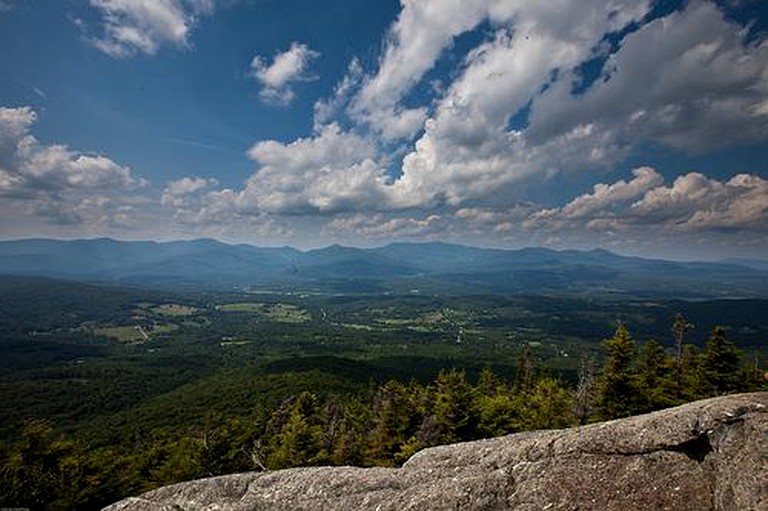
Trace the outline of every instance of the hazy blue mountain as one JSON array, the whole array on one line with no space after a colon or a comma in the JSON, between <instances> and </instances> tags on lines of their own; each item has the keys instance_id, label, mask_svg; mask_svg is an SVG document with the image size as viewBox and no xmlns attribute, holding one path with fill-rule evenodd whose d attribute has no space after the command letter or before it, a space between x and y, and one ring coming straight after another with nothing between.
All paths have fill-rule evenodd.
<instances>
[{"instance_id":1,"label":"hazy blue mountain","mask_svg":"<svg viewBox=\"0 0 768 511\"><path fill-rule=\"evenodd\" d=\"M443 243L396 243L381 247L365 249L335 245L316 250L300 251L290 247L265 248L242 244L232 245L208 239L169 242L121 241L105 239L63 241L59 240L31 239L0 242L0 274L56 277L80 280L116 282L161 288L179 286L227 289L257 286L351 292L489 293L512 294L575 294L657 296L686 298L715 297L768 297L768 269L752 262L729 261L717 262L680 262L623 256L604 250L579 251L575 250L557 251L544 248L527 248L519 250L490 249Z\"/></svg>"},{"instance_id":2,"label":"hazy blue mountain","mask_svg":"<svg viewBox=\"0 0 768 511\"><path fill-rule=\"evenodd\" d=\"M213 240L176 241L168 243L123 241L103 239L64 241L35 239L0 242L0 273L16 275L32 275L153 285L194 284L228 287L250 281L278 281L288 274L292 263L299 252L291 248L263 248L244 245L229 245Z\"/></svg>"},{"instance_id":3,"label":"hazy blue mountain","mask_svg":"<svg viewBox=\"0 0 768 511\"><path fill-rule=\"evenodd\" d=\"M768 271L768 260L766 259L733 258L729 258L731 259L726 259L720 262L727 264L730 264L742 266L763 271Z\"/></svg>"},{"instance_id":4,"label":"hazy blue mountain","mask_svg":"<svg viewBox=\"0 0 768 511\"><path fill-rule=\"evenodd\" d=\"M321 280L331 278L384 279L400 278L404 276L419 273L420 269L407 261L393 258L375 251L337 245L332 246L303 253L297 260L296 274L301 278L313 280Z\"/></svg>"}]
</instances>

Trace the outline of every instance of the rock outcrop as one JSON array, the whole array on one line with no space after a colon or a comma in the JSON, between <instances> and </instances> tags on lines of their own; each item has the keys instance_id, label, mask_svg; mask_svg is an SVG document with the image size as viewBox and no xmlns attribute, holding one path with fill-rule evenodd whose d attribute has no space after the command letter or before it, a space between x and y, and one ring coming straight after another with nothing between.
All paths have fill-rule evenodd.
<instances>
[{"instance_id":1,"label":"rock outcrop","mask_svg":"<svg viewBox=\"0 0 768 511\"><path fill-rule=\"evenodd\" d=\"M768 510L768 392L714 398L640 416L564 430L526 432L493 439L429 448L414 455L401 469L336 467L300 468L270 472L229 475L169 486L108 506L109 511L204 509L210 510L323 509L421 510L431 509L610 510Z\"/></svg>"}]
</instances>

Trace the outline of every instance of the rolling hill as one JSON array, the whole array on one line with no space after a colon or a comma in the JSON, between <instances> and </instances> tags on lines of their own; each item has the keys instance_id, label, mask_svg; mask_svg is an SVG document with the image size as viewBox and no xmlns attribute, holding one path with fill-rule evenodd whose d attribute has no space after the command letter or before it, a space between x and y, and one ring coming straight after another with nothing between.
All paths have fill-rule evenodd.
<instances>
[{"instance_id":1,"label":"rolling hill","mask_svg":"<svg viewBox=\"0 0 768 511\"><path fill-rule=\"evenodd\" d=\"M755 262L682 262L624 256L600 249L587 251L528 248L517 250L490 249L443 243L397 243L375 248L357 248L335 245L316 250L302 251L289 247L259 247L248 245L231 245L208 239L169 242L119 241L108 239L72 240L27 239L0 242L0 275L40 276L161 288L230 289L245 290L262 287L286 290L308 290L320 292L403 293L572 294L576 295L672 297L686 299L709 298L749 298L768 297L768 271Z\"/></svg>"}]
</instances>

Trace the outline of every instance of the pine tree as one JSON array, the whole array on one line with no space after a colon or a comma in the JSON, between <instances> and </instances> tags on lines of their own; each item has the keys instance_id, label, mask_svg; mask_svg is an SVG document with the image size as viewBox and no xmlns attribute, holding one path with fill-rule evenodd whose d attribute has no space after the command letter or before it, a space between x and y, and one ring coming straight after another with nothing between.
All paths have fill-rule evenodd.
<instances>
[{"instance_id":1,"label":"pine tree","mask_svg":"<svg viewBox=\"0 0 768 511\"><path fill-rule=\"evenodd\" d=\"M665 354L664 350L660 344L653 339L644 344L640 352L638 367L640 389L643 395L644 402L642 412L657 410L678 404L674 379L676 368L675 360Z\"/></svg>"},{"instance_id":2,"label":"pine tree","mask_svg":"<svg viewBox=\"0 0 768 511\"><path fill-rule=\"evenodd\" d=\"M549 377L544 377L539 379L525 399L521 413L523 417L525 429L533 430L538 429L560 429L572 425L575 421L571 411L573 407L573 400L571 395L565 387L556 379Z\"/></svg>"},{"instance_id":3,"label":"pine tree","mask_svg":"<svg viewBox=\"0 0 768 511\"><path fill-rule=\"evenodd\" d=\"M273 438L273 447L268 459L268 468L282 468L306 465L315 465L323 463L328 459L328 453L323 449L322 430L319 414L319 406L315 395L305 391L298 395L288 407L287 418L280 429L278 434Z\"/></svg>"},{"instance_id":4,"label":"pine tree","mask_svg":"<svg viewBox=\"0 0 768 511\"><path fill-rule=\"evenodd\" d=\"M721 394L738 391L742 386L742 373L740 365L740 353L736 346L726 338L725 330L720 327L715 327L707 343L703 356L703 374L706 382L715 394Z\"/></svg>"},{"instance_id":5,"label":"pine tree","mask_svg":"<svg viewBox=\"0 0 768 511\"><path fill-rule=\"evenodd\" d=\"M687 344L683 348L683 354L681 363L677 372L675 387L677 400L681 403L695 400L707 397L711 395L711 390L707 387L705 375L703 373L703 366L702 357L695 345Z\"/></svg>"},{"instance_id":6,"label":"pine tree","mask_svg":"<svg viewBox=\"0 0 768 511\"><path fill-rule=\"evenodd\" d=\"M388 381L378 389L373 398L371 425L366 453L366 460L368 464L379 464L390 465L395 455L414 433L421 422L414 407L413 397L416 391L413 385L409 388L397 381Z\"/></svg>"},{"instance_id":7,"label":"pine tree","mask_svg":"<svg viewBox=\"0 0 768 511\"><path fill-rule=\"evenodd\" d=\"M640 395L637 383L637 376L634 365L636 356L635 343L625 326L620 324L613 338L603 341L603 346L607 353L607 356L598 387L598 404L602 418L609 419L629 416L637 411Z\"/></svg>"},{"instance_id":8,"label":"pine tree","mask_svg":"<svg viewBox=\"0 0 768 511\"><path fill-rule=\"evenodd\" d=\"M452 370L440 372L435 382L433 401L432 415L438 428L441 432L439 443L448 443L471 439L476 436L477 417L472 407L473 402L474 388L469 384L463 371Z\"/></svg>"}]
</instances>

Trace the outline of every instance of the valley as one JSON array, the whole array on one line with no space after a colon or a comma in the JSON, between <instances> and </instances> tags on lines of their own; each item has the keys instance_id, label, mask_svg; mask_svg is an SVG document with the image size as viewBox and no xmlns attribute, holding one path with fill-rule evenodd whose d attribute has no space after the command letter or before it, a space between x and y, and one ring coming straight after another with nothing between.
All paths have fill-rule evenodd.
<instances>
[{"instance_id":1,"label":"valley","mask_svg":"<svg viewBox=\"0 0 768 511\"><path fill-rule=\"evenodd\" d=\"M344 379L343 387L364 389L370 380L430 381L442 369L457 368L475 376L486 366L511 379L519 354L529 350L538 366L567 381L575 381L580 361L600 359L600 341L611 335L621 321L641 343L653 338L671 350L674 340L670 327L677 311L697 326L685 341L702 346L715 325L723 326L734 341L753 358L766 356L768 329L768 300L654 300L622 301L569 297L474 295L383 295L294 292L287 293L177 292L35 278L7 277L0 279L0 321L3 361L0 367L0 385L3 395L0 430L4 439L12 439L26 419L46 418L73 432L91 426L90 433L98 437L98 423L116 414L140 410L171 392L198 392L200 383L238 385L237 378L255 381L274 374L315 371ZM187 412L184 421L168 417L166 429L202 423L210 410L201 405L196 414ZM228 402L234 397L223 391L216 406L223 413L243 409ZM285 398L298 389L285 388Z\"/></svg>"},{"instance_id":2,"label":"valley","mask_svg":"<svg viewBox=\"0 0 768 511\"><path fill-rule=\"evenodd\" d=\"M105 243L113 250L80 265L76 248L65 242L44 257L14 255L17 266L27 264L30 275L0 275L0 451L9 483L3 490L14 503L30 492L53 492L39 499L66 507L99 507L125 496L186 479L236 472L322 464L397 466L423 447L532 429L562 427L653 410L724 391L760 389L768 350L768 306L762 270L731 264L653 262L600 253L537 252L537 259L526 262L524 253L454 246L394 245L373 251L332 247L286 265L287 276L274 269L268 272L251 260L236 285L221 277L231 270L198 252L200 243L157 244L137 260L167 261L176 273L150 274L123 261L136 244L95 240L88 247ZM610 408L607 391L612 346L627 341L631 356L624 369L632 391ZM677 361L673 325L680 316L688 322ZM587 284L598 274L635 276L598 287ZM433 269L408 270L407 258ZM220 245L217 253L256 249ZM713 285L723 267L726 286ZM62 250L72 252L68 265L61 263ZM694 274L695 264L715 273ZM707 368L725 363L722 375ZM384 265L379 273L367 265Z\"/></svg>"}]
</instances>

